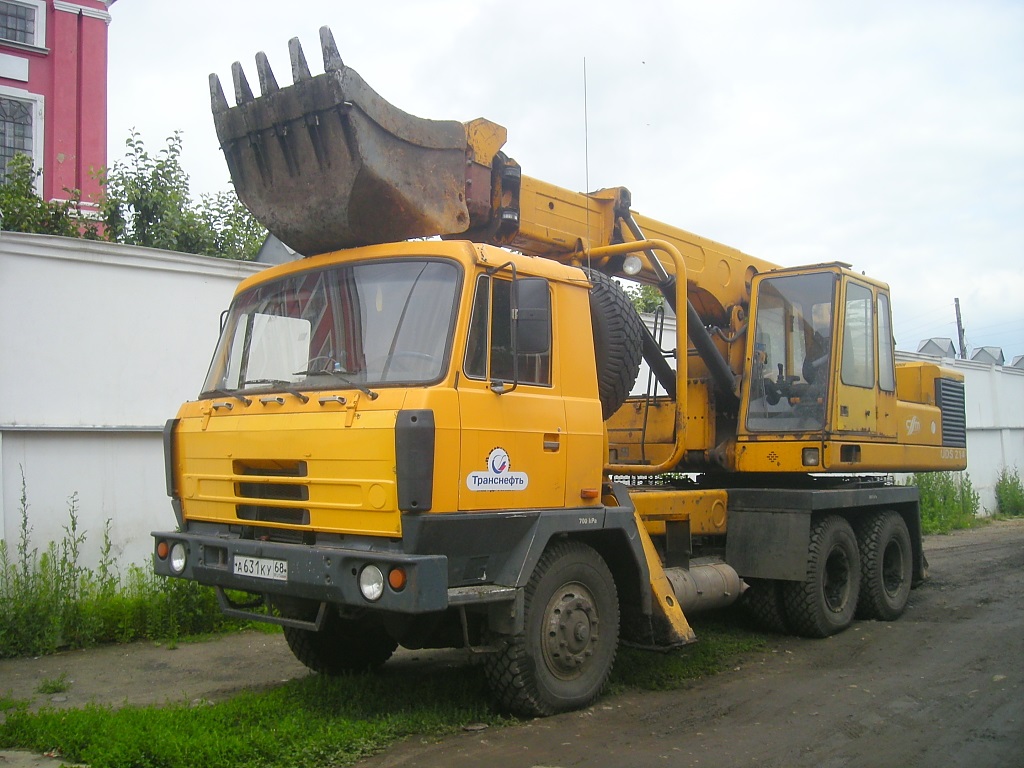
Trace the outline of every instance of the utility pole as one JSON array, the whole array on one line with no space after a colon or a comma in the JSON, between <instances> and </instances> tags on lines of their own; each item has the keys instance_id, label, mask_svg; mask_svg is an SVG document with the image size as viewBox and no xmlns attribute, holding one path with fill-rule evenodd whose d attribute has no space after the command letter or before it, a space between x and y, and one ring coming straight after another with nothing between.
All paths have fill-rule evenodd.
<instances>
[{"instance_id":1,"label":"utility pole","mask_svg":"<svg viewBox=\"0 0 1024 768\"><path fill-rule=\"evenodd\" d=\"M967 359L964 329L961 314L959 298L954 299L955 304L956 320L957 325L960 356L961 359Z\"/></svg>"}]
</instances>

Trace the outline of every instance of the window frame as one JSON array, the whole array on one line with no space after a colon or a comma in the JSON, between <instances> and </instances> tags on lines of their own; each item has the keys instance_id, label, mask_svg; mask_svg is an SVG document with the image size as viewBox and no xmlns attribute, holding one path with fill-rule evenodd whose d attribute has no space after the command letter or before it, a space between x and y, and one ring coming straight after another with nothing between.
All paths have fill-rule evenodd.
<instances>
[{"instance_id":1,"label":"window frame","mask_svg":"<svg viewBox=\"0 0 1024 768\"><path fill-rule=\"evenodd\" d=\"M35 29L33 35L33 41L29 43L0 37L0 46L9 46L23 49L38 50L46 50L47 17L45 0L2 0L12 5L26 7L35 10Z\"/></svg>"},{"instance_id":2,"label":"window frame","mask_svg":"<svg viewBox=\"0 0 1024 768\"><path fill-rule=\"evenodd\" d=\"M32 149L30 156L37 172L44 170L43 163L44 155L43 151L45 110L45 97L41 94L35 94L23 89L0 85L0 98L24 102L31 104L32 122ZM36 177L34 183L36 193L42 197L43 191L43 174L39 173Z\"/></svg>"}]
</instances>

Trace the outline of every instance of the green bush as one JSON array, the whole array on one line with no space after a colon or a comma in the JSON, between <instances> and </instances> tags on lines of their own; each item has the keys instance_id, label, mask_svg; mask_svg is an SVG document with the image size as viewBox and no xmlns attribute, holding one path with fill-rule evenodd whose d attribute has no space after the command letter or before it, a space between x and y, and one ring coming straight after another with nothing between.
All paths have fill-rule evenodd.
<instances>
[{"instance_id":1,"label":"green bush","mask_svg":"<svg viewBox=\"0 0 1024 768\"><path fill-rule=\"evenodd\" d=\"M996 481L995 492L997 507L996 512L1000 515L1010 517L1024 517L1024 485L1016 468L1010 469L1003 466Z\"/></svg>"},{"instance_id":2,"label":"green bush","mask_svg":"<svg viewBox=\"0 0 1024 768\"><path fill-rule=\"evenodd\" d=\"M979 495L973 487L968 473L942 472L933 473L915 473L908 482L918 487L920 494L922 529L923 533L947 533L952 530L973 527L977 522L977 517L980 507Z\"/></svg>"},{"instance_id":3,"label":"green bush","mask_svg":"<svg viewBox=\"0 0 1024 768\"><path fill-rule=\"evenodd\" d=\"M116 570L112 553L109 520L104 528L99 565L94 572L80 564L80 551L87 535L79 526L77 493L68 499L68 521L61 542L51 542L43 552L32 546L27 495L23 476L20 503L20 529L15 553L10 552L6 542L0 539L0 658L49 654L61 649L85 647L105 642L127 642L140 639L175 639L184 636L221 631L242 625L222 615L213 590L190 581L157 577L152 571L133 565L122 575Z\"/></svg>"}]
</instances>

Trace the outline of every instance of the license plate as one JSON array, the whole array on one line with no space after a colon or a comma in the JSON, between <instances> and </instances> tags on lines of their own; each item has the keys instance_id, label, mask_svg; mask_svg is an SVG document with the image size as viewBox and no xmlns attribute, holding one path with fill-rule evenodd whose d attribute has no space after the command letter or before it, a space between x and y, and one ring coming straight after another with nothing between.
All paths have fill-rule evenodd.
<instances>
[{"instance_id":1,"label":"license plate","mask_svg":"<svg viewBox=\"0 0 1024 768\"><path fill-rule=\"evenodd\" d=\"M288 561L282 560L254 557L235 556L233 562L233 571L234 575L274 580L287 581L288 577Z\"/></svg>"}]
</instances>

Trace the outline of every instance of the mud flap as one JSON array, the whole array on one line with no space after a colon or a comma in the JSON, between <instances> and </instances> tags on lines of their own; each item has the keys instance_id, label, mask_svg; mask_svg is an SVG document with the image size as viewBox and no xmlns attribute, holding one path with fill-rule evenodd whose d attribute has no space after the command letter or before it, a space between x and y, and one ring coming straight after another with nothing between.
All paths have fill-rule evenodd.
<instances>
[{"instance_id":1,"label":"mud flap","mask_svg":"<svg viewBox=\"0 0 1024 768\"><path fill-rule=\"evenodd\" d=\"M325 73L312 77L297 38L289 41L294 85L279 87L263 52L256 56L261 95L255 98L239 63L232 66L236 106L229 107L218 77L210 74L211 102L216 130L238 197L270 232L296 251L307 256L353 246L464 232L470 223L466 199L467 134L462 122L423 120L394 107L368 86L358 73L343 64L329 28L320 29Z\"/></svg>"},{"instance_id":2,"label":"mud flap","mask_svg":"<svg viewBox=\"0 0 1024 768\"><path fill-rule=\"evenodd\" d=\"M670 582L663 568L660 557L638 513L633 512L648 568L651 591L651 613L650 642L640 641L631 644L649 646L659 649L664 649L695 642L697 638L681 609Z\"/></svg>"}]
</instances>

